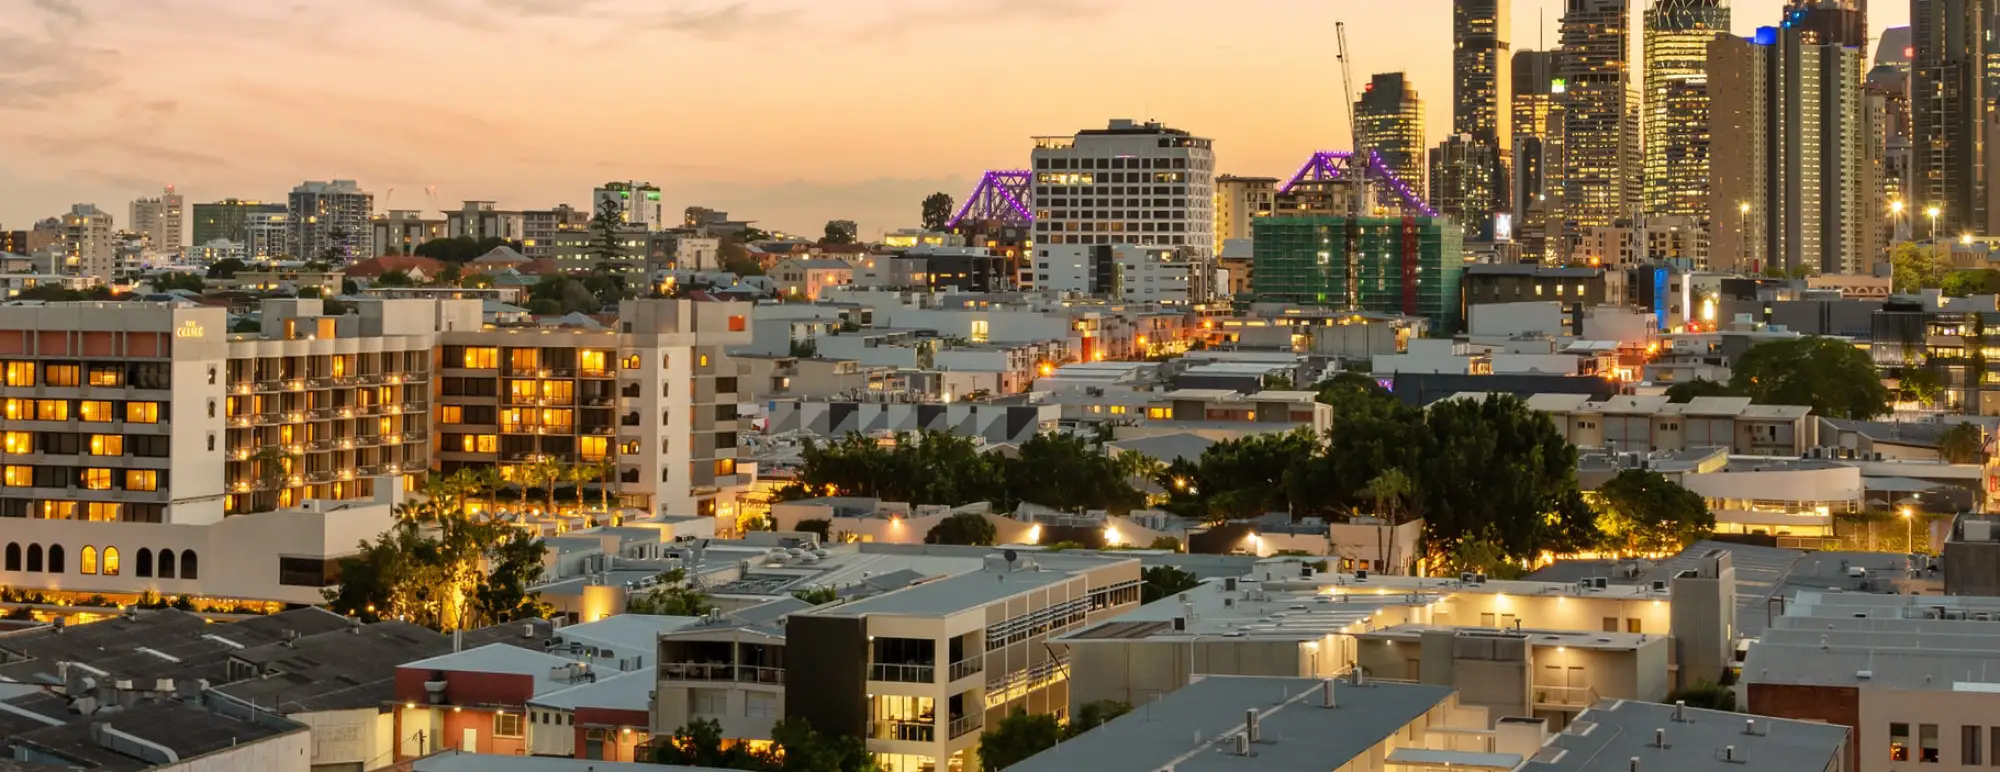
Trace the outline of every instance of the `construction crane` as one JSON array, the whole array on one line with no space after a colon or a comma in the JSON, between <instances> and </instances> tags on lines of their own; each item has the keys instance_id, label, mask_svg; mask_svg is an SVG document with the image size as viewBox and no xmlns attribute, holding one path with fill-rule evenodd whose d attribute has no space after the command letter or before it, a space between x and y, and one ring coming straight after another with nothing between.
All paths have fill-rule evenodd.
<instances>
[{"instance_id":1,"label":"construction crane","mask_svg":"<svg viewBox=\"0 0 2000 772\"><path fill-rule=\"evenodd\" d=\"M1351 63L1345 33L1344 22L1336 21L1337 60L1340 64L1344 98L1343 104L1349 113L1350 143L1356 152L1362 152L1358 130L1358 120L1351 80Z\"/></svg>"},{"instance_id":2,"label":"construction crane","mask_svg":"<svg viewBox=\"0 0 2000 772\"><path fill-rule=\"evenodd\" d=\"M435 185L426 185L425 190L428 198L434 210L438 211L442 214L445 210L440 206L437 197L437 190Z\"/></svg>"}]
</instances>

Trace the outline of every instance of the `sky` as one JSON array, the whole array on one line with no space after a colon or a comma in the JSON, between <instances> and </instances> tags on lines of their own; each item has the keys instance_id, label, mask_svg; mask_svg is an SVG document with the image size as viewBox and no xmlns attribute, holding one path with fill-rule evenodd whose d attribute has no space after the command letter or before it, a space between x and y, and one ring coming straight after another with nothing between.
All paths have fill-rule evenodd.
<instances>
[{"instance_id":1,"label":"sky","mask_svg":"<svg viewBox=\"0 0 2000 772\"><path fill-rule=\"evenodd\" d=\"M78 202L95 203L124 225L130 200L174 184L190 203L230 197L281 200L300 180L353 179L375 194L377 209L426 209L478 198L511 210L588 205L591 187L614 179L656 183L670 212L701 204L791 232L817 234L826 219L855 219L865 237L916 224L923 196L940 189L962 201L983 169L1024 167L1033 136L1069 134L1115 117L1150 118L1214 139L1220 171L1238 175L1288 176L1315 149L1347 146L1333 24L1345 21L1357 88L1374 72L1407 71L1424 100L1433 142L1450 130L1450 0L271 0L0 0L0 227L23 229ZM1554 46L1561 0L1512 0L1514 49ZM1775 22L1784 0L1733 0L1735 33ZM1870 32L1907 23L1908 3L1876 0Z\"/></svg>"}]
</instances>

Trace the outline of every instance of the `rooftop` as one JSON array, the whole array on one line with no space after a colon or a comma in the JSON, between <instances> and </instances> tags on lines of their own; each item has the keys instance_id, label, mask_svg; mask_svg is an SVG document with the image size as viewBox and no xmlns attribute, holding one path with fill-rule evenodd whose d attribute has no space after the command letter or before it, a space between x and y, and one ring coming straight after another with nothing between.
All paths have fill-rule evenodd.
<instances>
[{"instance_id":1,"label":"rooftop","mask_svg":"<svg viewBox=\"0 0 2000 772\"><path fill-rule=\"evenodd\" d=\"M65 660L97 674L137 679L158 678L205 678L218 683L226 679L228 657L239 651L283 640L289 631L303 637L347 628L348 619L316 607L214 624L200 616L172 609L132 610L119 616L86 624L61 626L49 625L0 634L0 650L16 661L0 666L0 680L56 685L58 662Z\"/></svg>"},{"instance_id":2,"label":"rooftop","mask_svg":"<svg viewBox=\"0 0 2000 772\"><path fill-rule=\"evenodd\" d=\"M256 668L261 676L217 687L217 691L266 709L284 713L375 707L394 699L394 673L397 664L450 651L451 638L421 627L397 621L386 621L307 637L289 643L274 643L234 653L233 659Z\"/></svg>"},{"instance_id":3,"label":"rooftop","mask_svg":"<svg viewBox=\"0 0 2000 772\"><path fill-rule=\"evenodd\" d=\"M1085 644L1098 641L1146 639L1192 640L1198 638L1242 638L1264 640L1313 641L1338 632L1361 632L1356 626L1374 618L1378 608L1429 603L1435 596L1387 595L1319 595L1309 591L1269 592L1254 590L1249 583L1238 584L1243 588L1231 593L1225 581L1211 580L1176 596L1160 599L1113 618L1058 637L1061 642ZM1175 619L1185 619L1183 630L1175 630Z\"/></svg>"},{"instance_id":4,"label":"rooftop","mask_svg":"<svg viewBox=\"0 0 2000 772\"><path fill-rule=\"evenodd\" d=\"M2000 598L1953 596L1922 596L1802 590L1747 654L1742 680L1747 683L1865 686L1910 690L2000 691L2000 670L1991 666L2000 655Z\"/></svg>"},{"instance_id":5,"label":"rooftop","mask_svg":"<svg viewBox=\"0 0 2000 772\"><path fill-rule=\"evenodd\" d=\"M569 710L580 708L595 708L638 711L647 711L651 695L659 681L655 668L649 667L567 687L531 698L528 702L532 706Z\"/></svg>"},{"instance_id":6,"label":"rooftop","mask_svg":"<svg viewBox=\"0 0 2000 772\"><path fill-rule=\"evenodd\" d=\"M508 756L448 751L413 761L412 772L714 772L715 768L533 756Z\"/></svg>"},{"instance_id":7,"label":"rooftop","mask_svg":"<svg viewBox=\"0 0 2000 772\"><path fill-rule=\"evenodd\" d=\"M1764 772L1821 772L1834 767L1847 742L1847 727L1814 722L1748 717L1741 713L1684 708L1676 718L1676 706L1623 700L1606 700L1581 713L1567 730L1554 736L1538 755L1521 768L1521 772L1625 772L1630 769L1682 772L1740 772L1746 768ZM1655 743L1656 731L1664 729L1667 741L1663 747ZM1724 757L1733 752L1734 761Z\"/></svg>"},{"instance_id":8,"label":"rooftop","mask_svg":"<svg viewBox=\"0 0 2000 772\"><path fill-rule=\"evenodd\" d=\"M1506 630L1421 624L1403 624L1355 634L1358 639L1415 641L1420 639L1425 632L1437 631L1511 635L1525 638L1530 646L1545 647L1552 646L1610 651L1631 651L1653 642L1666 640L1660 636L1637 633L1579 631L1524 628L1517 630Z\"/></svg>"},{"instance_id":9,"label":"rooftop","mask_svg":"<svg viewBox=\"0 0 2000 772\"><path fill-rule=\"evenodd\" d=\"M1336 708L1322 707L1322 682L1315 679L1209 676L1009 768L1010 772L1150 772L1170 768L1180 772L1210 772L1220 770L1254 770L1258 772L1319 772L1336 769L1394 735L1450 698L1454 690L1443 686L1404 684L1355 685L1336 681L1333 686ZM1233 736L1243 731L1247 710L1259 710L1260 738L1249 757L1235 754Z\"/></svg>"},{"instance_id":10,"label":"rooftop","mask_svg":"<svg viewBox=\"0 0 2000 772\"><path fill-rule=\"evenodd\" d=\"M28 747L45 754L73 761L79 767L105 772L122 772L152 769L281 735L307 731L306 725L266 716L254 721L230 717L197 705L171 700L144 701L115 713L81 717L62 711L60 724L17 733L0 741L0 745Z\"/></svg>"},{"instance_id":11,"label":"rooftop","mask_svg":"<svg viewBox=\"0 0 2000 772\"><path fill-rule=\"evenodd\" d=\"M552 672L579 663L572 659L501 644L492 644L485 646L402 664L401 669L528 675L534 679L533 695L542 695L568 686L552 677Z\"/></svg>"},{"instance_id":12,"label":"rooftop","mask_svg":"<svg viewBox=\"0 0 2000 772\"><path fill-rule=\"evenodd\" d=\"M1088 553L1034 551L1019 557L1011 570L995 570L989 567L918 583L903 589L844 604L824 608L807 613L835 616L856 616L866 614L891 614L921 616L953 614L977 608L1021 593L1066 581L1085 571L1106 567L1133 559ZM987 555L997 555L989 548Z\"/></svg>"}]
</instances>

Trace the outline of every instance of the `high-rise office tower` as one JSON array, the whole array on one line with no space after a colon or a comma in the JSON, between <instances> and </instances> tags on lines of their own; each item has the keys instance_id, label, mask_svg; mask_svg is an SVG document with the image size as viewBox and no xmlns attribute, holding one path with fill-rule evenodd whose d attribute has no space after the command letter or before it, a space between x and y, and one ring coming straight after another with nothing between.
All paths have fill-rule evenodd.
<instances>
[{"instance_id":1,"label":"high-rise office tower","mask_svg":"<svg viewBox=\"0 0 2000 772\"><path fill-rule=\"evenodd\" d=\"M1154 122L1113 119L1105 128L1079 131L1074 136L1038 137L1030 159L1035 176L1033 198L1037 211L1032 274L1024 268L1022 277L1032 276L1036 287L1064 286L1093 295L1124 297L1138 294L1142 287L1123 287L1119 255L1133 252L1097 248L1099 244L1162 247L1186 282L1196 303L1205 301L1214 274L1215 178L1212 140ZM1156 257L1162 250L1145 250Z\"/></svg>"},{"instance_id":2,"label":"high-rise office tower","mask_svg":"<svg viewBox=\"0 0 2000 772\"><path fill-rule=\"evenodd\" d=\"M1564 245L1574 244L1585 229L1610 225L1634 215L1639 201L1638 123L1629 70L1630 53L1629 0L1569 0L1560 27L1561 54L1558 79L1563 83L1564 137L1561 190Z\"/></svg>"},{"instance_id":3,"label":"high-rise office tower","mask_svg":"<svg viewBox=\"0 0 2000 772\"><path fill-rule=\"evenodd\" d=\"M1988 173L1986 166L1986 95L1988 90L1986 38L1993 0L1911 0L1912 64L1910 91L1912 142L1910 207L1920 218L1913 224L1917 238L1928 238L1933 232L1942 238L1986 223Z\"/></svg>"},{"instance_id":4,"label":"high-rise office tower","mask_svg":"<svg viewBox=\"0 0 2000 772\"><path fill-rule=\"evenodd\" d=\"M1866 50L1867 44L1867 0L1787 0L1781 28L1797 32L1808 45L1833 44Z\"/></svg>"},{"instance_id":5,"label":"high-rise office tower","mask_svg":"<svg viewBox=\"0 0 2000 772\"><path fill-rule=\"evenodd\" d=\"M292 255L302 259L327 259L337 264L373 254L372 194L361 190L353 180L335 180L331 182L307 181L294 188L289 197L288 217Z\"/></svg>"},{"instance_id":6,"label":"high-rise office tower","mask_svg":"<svg viewBox=\"0 0 2000 772\"><path fill-rule=\"evenodd\" d=\"M1703 227L1708 220L1708 189L1711 170L1709 161L1707 49L1710 39L1729 30L1730 12L1722 0L1657 0L1644 18L1644 201L1646 214L1687 217Z\"/></svg>"},{"instance_id":7,"label":"high-rise office tower","mask_svg":"<svg viewBox=\"0 0 2000 772\"><path fill-rule=\"evenodd\" d=\"M1386 165L1414 190L1425 190L1426 156L1423 105L1416 91L1403 72L1374 74L1353 108L1359 134L1356 138L1359 151L1378 153Z\"/></svg>"},{"instance_id":8,"label":"high-rise office tower","mask_svg":"<svg viewBox=\"0 0 2000 772\"><path fill-rule=\"evenodd\" d=\"M1467 178L1458 186L1465 201L1460 218L1470 232L1490 237L1492 215L1509 210L1510 181L1506 169L1512 149L1512 120L1511 107L1510 4L1508 0L1454 0L1453 132L1484 148L1470 150L1471 157L1492 159L1480 167L1481 174Z\"/></svg>"},{"instance_id":9,"label":"high-rise office tower","mask_svg":"<svg viewBox=\"0 0 2000 772\"><path fill-rule=\"evenodd\" d=\"M173 186L168 186L161 197L139 199L132 202L130 209L130 231L146 236L153 250L165 253L178 253L184 245L184 197L176 192Z\"/></svg>"},{"instance_id":10,"label":"high-rise office tower","mask_svg":"<svg viewBox=\"0 0 2000 772\"><path fill-rule=\"evenodd\" d=\"M1511 151L1511 175L1515 238L1522 245L1524 253L1540 260L1548 257L1547 225L1559 199L1549 195L1560 191L1552 182L1558 179L1560 122L1555 107L1558 51L1522 50L1513 55L1511 101L1513 140Z\"/></svg>"},{"instance_id":11,"label":"high-rise office tower","mask_svg":"<svg viewBox=\"0 0 2000 772\"><path fill-rule=\"evenodd\" d=\"M1501 160L1491 144L1464 134L1457 134L1428 150L1428 200L1438 212L1464 225L1469 239L1488 240L1494 237L1493 228L1492 188L1495 181L1506 176Z\"/></svg>"}]
</instances>

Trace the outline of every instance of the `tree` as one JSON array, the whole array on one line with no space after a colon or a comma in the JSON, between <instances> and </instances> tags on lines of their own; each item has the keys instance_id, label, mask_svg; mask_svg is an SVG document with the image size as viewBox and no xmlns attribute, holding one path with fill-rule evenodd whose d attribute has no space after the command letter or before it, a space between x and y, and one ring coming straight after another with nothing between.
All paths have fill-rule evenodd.
<instances>
[{"instance_id":1,"label":"tree","mask_svg":"<svg viewBox=\"0 0 2000 772\"><path fill-rule=\"evenodd\" d=\"M555 310L548 312L553 314L584 313L594 313L604 308L605 302L582 281L565 276L544 276L529 288L532 311L536 301L550 301Z\"/></svg>"},{"instance_id":2,"label":"tree","mask_svg":"<svg viewBox=\"0 0 2000 772\"><path fill-rule=\"evenodd\" d=\"M184 290L198 293L203 291L205 283L202 277L191 273L175 271L170 271L155 276L150 281L156 291L161 293L177 290Z\"/></svg>"},{"instance_id":3,"label":"tree","mask_svg":"<svg viewBox=\"0 0 2000 772\"><path fill-rule=\"evenodd\" d=\"M1983 463L1985 456L1985 441L1981 427L1977 423L1965 422L1953 425L1941 434L1939 440L1939 455L1948 462L1970 464Z\"/></svg>"},{"instance_id":4,"label":"tree","mask_svg":"<svg viewBox=\"0 0 2000 772\"><path fill-rule=\"evenodd\" d=\"M452 497L440 496L407 502L399 509L399 521L373 543L362 541L359 554L339 560L341 583L322 592L331 610L368 621L399 619L442 631L459 630L518 620L546 617L553 610L528 589L543 576L544 543L531 533L502 524L470 519ZM435 492L447 489L445 485L427 481L426 486Z\"/></svg>"},{"instance_id":5,"label":"tree","mask_svg":"<svg viewBox=\"0 0 2000 772\"><path fill-rule=\"evenodd\" d=\"M923 199L921 214L922 228L931 231L943 231L947 229L954 209L954 198L945 192L934 192Z\"/></svg>"},{"instance_id":6,"label":"tree","mask_svg":"<svg viewBox=\"0 0 2000 772\"><path fill-rule=\"evenodd\" d=\"M1697 378L1689 381L1680 382L1668 387L1665 393L1671 403L1685 403L1700 397L1713 397L1732 396L1728 385L1708 379Z\"/></svg>"},{"instance_id":7,"label":"tree","mask_svg":"<svg viewBox=\"0 0 2000 772\"><path fill-rule=\"evenodd\" d=\"M1148 549L1157 550L1163 550L1175 552L1180 552L1182 548L1182 544L1178 538L1169 536L1161 536L1156 538L1149 544Z\"/></svg>"},{"instance_id":8,"label":"tree","mask_svg":"<svg viewBox=\"0 0 2000 772\"><path fill-rule=\"evenodd\" d=\"M745 245L746 237L726 237L720 241L717 255L718 263L722 270L740 276L763 275L764 269L758 261L750 256L748 249Z\"/></svg>"},{"instance_id":9,"label":"tree","mask_svg":"<svg viewBox=\"0 0 2000 772\"><path fill-rule=\"evenodd\" d=\"M1867 419L1888 412L1890 395L1868 355L1847 342L1821 336L1807 336L1794 339L1768 342L1753 346L1735 360L1730 389L1760 404L1810 406L1815 415L1832 418Z\"/></svg>"},{"instance_id":10,"label":"tree","mask_svg":"<svg viewBox=\"0 0 2000 772\"><path fill-rule=\"evenodd\" d=\"M1893 246L1890 253L1893 286L1897 291L1914 293L1922 288L1941 288L1950 267L1949 263L1934 246L1904 241Z\"/></svg>"},{"instance_id":11,"label":"tree","mask_svg":"<svg viewBox=\"0 0 2000 772\"><path fill-rule=\"evenodd\" d=\"M589 222L591 236L590 253L599 265L616 264L623 260L627 253L622 232L626 227L624 215L618 208L601 206Z\"/></svg>"},{"instance_id":12,"label":"tree","mask_svg":"<svg viewBox=\"0 0 2000 772\"><path fill-rule=\"evenodd\" d=\"M1177 485L1170 487L1170 508L1178 508L1190 515L1214 521L1256 518L1268 512L1286 509L1291 501L1285 478L1294 465L1312 457L1320 442L1308 429L1280 434L1261 434L1217 443L1204 450L1196 466L1194 477L1184 490Z\"/></svg>"},{"instance_id":13,"label":"tree","mask_svg":"<svg viewBox=\"0 0 2000 772\"><path fill-rule=\"evenodd\" d=\"M1482 400L1456 399L1435 403L1422 413L1425 429L1413 457L1402 464L1414 481L1415 510L1424 514L1426 543L1435 554L1449 554L1464 540L1490 538L1503 557L1523 560L1546 550L1561 552L1589 546L1596 541L1594 513L1582 504L1575 478L1576 450L1545 415L1529 409L1524 401L1512 395L1495 395Z\"/></svg>"},{"instance_id":14,"label":"tree","mask_svg":"<svg viewBox=\"0 0 2000 772\"><path fill-rule=\"evenodd\" d=\"M670 616L702 616L717 607L709 594L688 582L686 573L683 569L675 568L655 576L656 584L643 595L629 597L627 611L631 613Z\"/></svg>"},{"instance_id":15,"label":"tree","mask_svg":"<svg viewBox=\"0 0 2000 772\"><path fill-rule=\"evenodd\" d=\"M1064 739L1075 737L1130 712L1132 708L1131 704L1120 701L1107 699L1092 701L1079 706L1069 725L1065 728Z\"/></svg>"},{"instance_id":16,"label":"tree","mask_svg":"<svg viewBox=\"0 0 2000 772\"><path fill-rule=\"evenodd\" d=\"M804 719L783 719L773 726L771 747L762 749L739 743L724 747L722 727L712 719L696 719L676 731L667 741L656 744L651 761L655 763L757 772L880 772L864 742L858 737L818 733Z\"/></svg>"},{"instance_id":17,"label":"tree","mask_svg":"<svg viewBox=\"0 0 2000 772\"><path fill-rule=\"evenodd\" d=\"M522 242L511 241L495 236L476 239L468 235L435 239L417 245L412 251L413 255L439 260L447 263L460 264L473 260L497 248L504 246L518 250L522 248Z\"/></svg>"},{"instance_id":18,"label":"tree","mask_svg":"<svg viewBox=\"0 0 2000 772\"><path fill-rule=\"evenodd\" d=\"M375 278L371 283L374 287L413 287L416 283L407 272L400 270L392 270L383 273Z\"/></svg>"},{"instance_id":19,"label":"tree","mask_svg":"<svg viewBox=\"0 0 2000 772\"><path fill-rule=\"evenodd\" d=\"M821 243L831 245L850 245L858 242L858 225L852 220L831 220L826 223Z\"/></svg>"},{"instance_id":20,"label":"tree","mask_svg":"<svg viewBox=\"0 0 2000 772\"><path fill-rule=\"evenodd\" d=\"M1929 368L1913 363L1904 365L1899 382L1899 399L1927 407L1935 405L1942 394L1943 386L1942 380L1937 372Z\"/></svg>"},{"instance_id":21,"label":"tree","mask_svg":"<svg viewBox=\"0 0 2000 772\"><path fill-rule=\"evenodd\" d=\"M1193 589L1200 584L1200 579L1192 573L1169 565L1162 565L1142 569L1141 576L1142 603L1148 603Z\"/></svg>"},{"instance_id":22,"label":"tree","mask_svg":"<svg viewBox=\"0 0 2000 772\"><path fill-rule=\"evenodd\" d=\"M996 542L997 528L982 515L973 513L960 513L946 517L931 528L924 538L924 543L931 544L990 546Z\"/></svg>"},{"instance_id":23,"label":"tree","mask_svg":"<svg viewBox=\"0 0 2000 772\"><path fill-rule=\"evenodd\" d=\"M1700 680L1687 689L1670 693L1666 699L1666 705L1684 701L1688 707L1732 712L1736 712L1736 700L1734 692L1728 687L1706 680Z\"/></svg>"},{"instance_id":24,"label":"tree","mask_svg":"<svg viewBox=\"0 0 2000 772\"><path fill-rule=\"evenodd\" d=\"M1615 547L1627 554L1665 554L1674 553L1714 531L1715 520L1703 498L1654 471L1626 468L1597 489L1605 510L1598 523L1609 547Z\"/></svg>"},{"instance_id":25,"label":"tree","mask_svg":"<svg viewBox=\"0 0 2000 772\"><path fill-rule=\"evenodd\" d=\"M1021 445L1015 458L1004 463L1007 493L1005 497L1009 502L1029 501L1063 511L1074 512L1101 509L1122 513L1143 504L1145 498L1131 485L1131 479L1143 465L1137 457L1123 460L1109 456L1083 438L1069 434L1050 432L1036 435Z\"/></svg>"},{"instance_id":26,"label":"tree","mask_svg":"<svg viewBox=\"0 0 2000 772\"><path fill-rule=\"evenodd\" d=\"M211 279L232 279L237 272L245 269L247 265L243 260L236 258L225 258L210 265L207 271L207 277Z\"/></svg>"},{"instance_id":27,"label":"tree","mask_svg":"<svg viewBox=\"0 0 2000 772\"><path fill-rule=\"evenodd\" d=\"M568 470L561 461L550 455L543 454L536 457L526 465L526 474L545 493L545 513L555 513L556 486L566 478Z\"/></svg>"},{"instance_id":28,"label":"tree","mask_svg":"<svg viewBox=\"0 0 2000 772\"><path fill-rule=\"evenodd\" d=\"M1404 522L1401 516L1406 510L1406 500L1412 493L1412 484L1407 474L1400 468L1391 468L1386 470L1370 481L1362 493L1374 503L1374 515L1382 520L1388 532L1378 539L1380 553L1377 564L1386 572L1400 563L1392 553L1395 542L1394 529Z\"/></svg>"},{"instance_id":29,"label":"tree","mask_svg":"<svg viewBox=\"0 0 2000 772\"><path fill-rule=\"evenodd\" d=\"M1053 714L1028 715L1022 708L1016 708L997 725L989 728L981 738L977 751L982 770L1002 770L1055 746L1062 737L1062 730Z\"/></svg>"},{"instance_id":30,"label":"tree","mask_svg":"<svg viewBox=\"0 0 2000 772\"><path fill-rule=\"evenodd\" d=\"M792 595L796 598L815 605L823 605L838 600L838 591L832 586L822 586L793 591Z\"/></svg>"}]
</instances>

